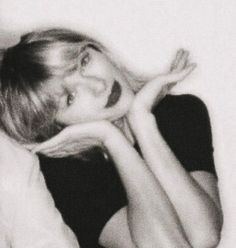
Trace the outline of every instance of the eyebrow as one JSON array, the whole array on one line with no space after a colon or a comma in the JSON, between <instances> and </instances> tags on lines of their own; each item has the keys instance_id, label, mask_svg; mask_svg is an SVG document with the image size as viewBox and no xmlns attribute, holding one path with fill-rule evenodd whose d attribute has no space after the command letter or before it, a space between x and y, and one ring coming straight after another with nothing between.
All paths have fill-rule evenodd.
<instances>
[{"instance_id":1,"label":"eyebrow","mask_svg":"<svg viewBox=\"0 0 236 248\"><path fill-rule=\"evenodd\" d=\"M91 48L99 52L102 52L101 49L98 48L95 44L89 43L85 45L80 49L80 53L81 53L87 49L87 48Z\"/></svg>"},{"instance_id":2,"label":"eyebrow","mask_svg":"<svg viewBox=\"0 0 236 248\"><path fill-rule=\"evenodd\" d=\"M102 52L101 49L98 48L95 44L89 43L87 44L86 44L83 46L81 48L79 52L79 57L81 54L82 53L88 48L91 48L99 52ZM66 72L67 72L66 75L67 77L68 75L68 74L72 73L77 69L78 65L75 64L75 65L69 67Z\"/></svg>"}]
</instances>

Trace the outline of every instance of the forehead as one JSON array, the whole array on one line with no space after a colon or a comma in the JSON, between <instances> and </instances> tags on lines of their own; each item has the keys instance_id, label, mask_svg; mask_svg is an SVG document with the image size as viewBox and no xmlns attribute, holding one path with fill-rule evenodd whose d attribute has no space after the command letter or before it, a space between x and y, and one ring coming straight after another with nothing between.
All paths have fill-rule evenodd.
<instances>
[{"instance_id":1,"label":"forehead","mask_svg":"<svg viewBox=\"0 0 236 248\"><path fill-rule=\"evenodd\" d=\"M82 49L84 49L82 45L78 43L55 43L55 44L47 49L46 48L47 57L46 55L47 61L47 65L51 67L51 68L55 67L56 68L61 68L68 63L70 63L78 57L81 52Z\"/></svg>"},{"instance_id":2,"label":"forehead","mask_svg":"<svg viewBox=\"0 0 236 248\"><path fill-rule=\"evenodd\" d=\"M64 83L64 81L62 77L54 77L54 78L49 80L42 85L42 93L48 95L53 98L53 99L57 101L60 97L62 97L65 92Z\"/></svg>"},{"instance_id":3,"label":"forehead","mask_svg":"<svg viewBox=\"0 0 236 248\"><path fill-rule=\"evenodd\" d=\"M96 44L85 42L81 42L81 43L69 45L68 44L64 45L60 45L59 47L53 47L56 49L52 49L50 53L48 63L51 73L51 77L42 86L44 92L53 96L58 97L62 96L65 92L65 78L72 73L77 69L79 55L87 49L92 49L95 51L103 54L103 52Z\"/></svg>"},{"instance_id":4,"label":"forehead","mask_svg":"<svg viewBox=\"0 0 236 248\"><path fill-rule=\"evenodd\" d=\"M51 69L52 75L61 75L68 70L70 70L70 67L74 65L78 62L78 58L82 52L83 53L87 48L90 48L94 50L102 53L102 51L99 47L99 46L90 42L86 41L78 43L57 43L47 49L46 50L47 55L45 57L47 58L46 61L47 66Z\"/></svg>"}]
</instances>

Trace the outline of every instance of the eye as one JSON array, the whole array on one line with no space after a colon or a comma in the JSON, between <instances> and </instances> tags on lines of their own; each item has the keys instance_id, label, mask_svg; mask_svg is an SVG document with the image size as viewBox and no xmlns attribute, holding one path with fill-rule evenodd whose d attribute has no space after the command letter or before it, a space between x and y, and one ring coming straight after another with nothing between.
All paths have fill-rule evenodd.
<instances>
[{"instance_id":1,"label":"eye","mask_svg":"<svg viewBox=\"0 0 236 248\"><path fill-rule=\"evenodd\" d=\"M66 102L67 106L69 106L73 104L75 97L75 93L70 93L67 95Z\"/></svg>"},{"instance_id":2,"label":"eye","mask_svg":"<svg viewBox=\"0 0 236 248\"><path fill-rule=\"evenodd\" d=\"M91 57L89 53L87 52L86 52L81 59L81 62L80 60L81 67L85 67L89 62L91 59Z\"/></svg>"}]
</instances>

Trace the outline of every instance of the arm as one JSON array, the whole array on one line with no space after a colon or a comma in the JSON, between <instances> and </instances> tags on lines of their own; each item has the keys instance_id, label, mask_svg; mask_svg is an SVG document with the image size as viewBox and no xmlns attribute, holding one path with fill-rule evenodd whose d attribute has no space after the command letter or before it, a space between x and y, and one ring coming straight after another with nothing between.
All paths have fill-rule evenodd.
<instances>
[{"instance_id":1,"label":"arm","mask_svg":"<svg viewBox=\"0 0 236 248\"><path fill-rule=\"evenodd\" d=\"M42 173L40 171L37 157L24 149L1 133L0 142L1 151L0 162L0 173L1 177L0 184L0 212L1 216L0 225L3 229L1 232L0 244L4 244L3 248L11 247L24 248L79 248L76 238L68 227L64 223L60 214L55 207L53 200L46 187Z\"/></svg>"},{"instance_id":2,"label":"arm","mask_svg":"<svg viewBox=\"0 0 236 248\"><path fill-rule=\"evenodd\" d=\"M66 128L58 135L49 141L37 147L35 151L39 151L50 156L65 156L67 150L67 156L76 153L77 143L81 141L84 137L91 138L97 138L107 149L111 158L113 159L127 193L128 201L128 205L126 209L114 216L105 228L101 237L100 242L107 247L123 247L120 242L122 242L120 233L124 234L127 238L130 245L133 244L131 240L139 247L190 247L171 203L159 183L148 169L144 162L134 148L130 144L120 131L110 123L106 122L96 122L71 126ZM115 232L118 223L120 224L118 232ZM131 232L132 240L130 237Z\"/></svg>"},{"instance_id":3,"label":"arm","mask_svg":"<svg viewBox=\"0 0 236 248\"><path fill-rule=\"evenodd\" d=\"M158 179L170 198L178 214L184 229L191 243L195 247L207 247L216 244L218 240L220 228L220 212L218 208L217 190L215 177L206 172L193 172L191 176L183 167L173 153L163 138L156 123L155 117L151 112L151 110L157 100L163 99L163 89L165 94L169 91L167 82L178 81L186 76L186 72L191 66L187 65L187 61L188 53L181 51L177 55L174 64L172 72L163 77L158 77L147 84L144 87L138 94L129 115L129 119L131 127L137 139L143 154L145 160L151 170ZM185 73L185 76L169 80L179 73ZM183 122L181 127L174 127L172 123L172 129L179 128L185 128L185 123ZM198 129L194 127L191 131L198 132ZM196 207L196 211L192 211L192 206ZM185 110L179 115L185 115ZM172 113L169 115L175 115L179 113ZM188 143L190 147L194 144ZM191 104L191 102L186 102L186 104ZM184 198L180 199L183 194ZM197 165L200 167L205 165ZM212 236L212 240L208 239ZM180 141L179 146L182 146ZM195 157L191 160L194 161ZM192 135L191 133L186 135Z\"/></svg>"},{"instance_id":4,"label":"arm","mask_svg":"<svg viewBox=\"0 0 236 248\"><path fill-rule=\"evenodd\" d=\"M159 180L155 180L152 173L151 174L137 152L129 143L125 137L120 136L120 139L114 137L114 134L111 138L106 140L105 145L108 150L110 155L114 161L118 170L127 193L128 200L128 204L126 212L131 234L136 244L140 247L190 247L174 210L173 207L161 186ZM127 167L127 161L129 161L129 165Z\"/></svg>"},{"instance_id":5,"label":"arm","mask_svg":"<svg viewBox=\"0 0 236 248\"><path fill-rule=\"evenodd\" d=\"M164 140L157 127L155 119L152 114L142 115L142 121L135 121L135 125L134 131L146 162L167 193L177 212L188 238L193 246L194 247L210 247L218 242L218 239L220 231L220 212L216 204L217 200L214 196L216 193L216 180L211 177L213 176L205 172L192 172L192 176L186 171L184 169Z\"/></svg>"}]
</instances>

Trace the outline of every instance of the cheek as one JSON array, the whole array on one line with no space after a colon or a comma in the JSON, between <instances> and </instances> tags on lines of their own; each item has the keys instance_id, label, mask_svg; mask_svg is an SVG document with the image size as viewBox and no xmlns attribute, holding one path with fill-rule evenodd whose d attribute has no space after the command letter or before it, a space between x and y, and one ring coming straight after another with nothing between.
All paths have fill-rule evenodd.
<instances>
[{"instance_id":1,"label":"cheek","mask_svg":"<svg viewBox=\"0 0 236 248\"><path fill-rule=\"evenodd\" d=\"M65 111L58 115L58 120L64 124L68 125L98 120L101 119L101 109L98 109L98 104L95 103L93 98L91 101L87 98L84 99L86 100L80 99L81 100L75 102L72 106Z\"/></svg>"},{"instance_id":2,"label":"cheek","mask_svg":"<svg viewBox=\"0 0 236 248\"><path fill-rule=\"evenodd\" d=\"M97 59L97 60L90 63L87 67L84 75L87 76L95 76L102 79L106 79L110 77L113 70L113 66L109 63L106 61L102 59Z\"/></svg>"}]
</instances>

